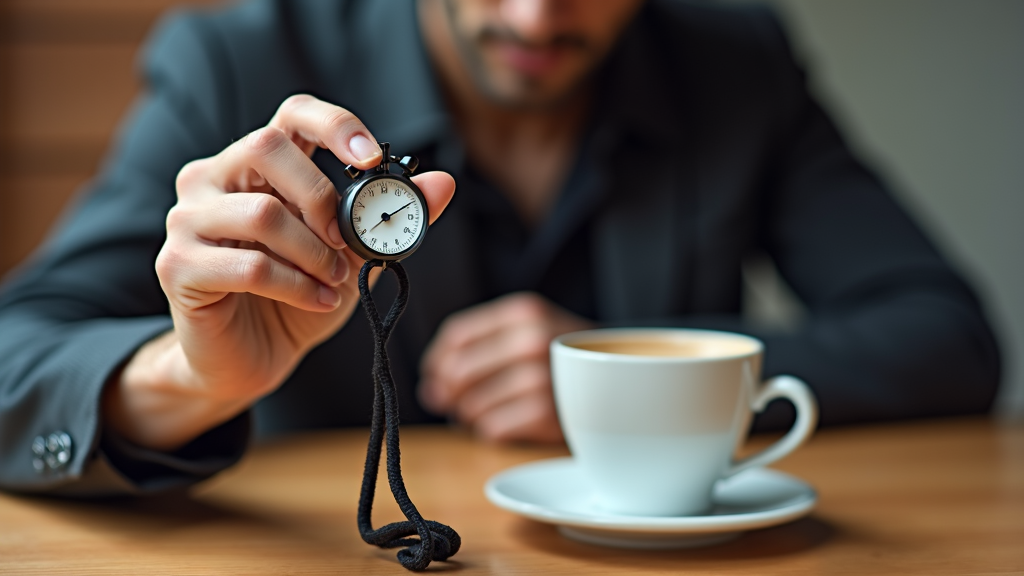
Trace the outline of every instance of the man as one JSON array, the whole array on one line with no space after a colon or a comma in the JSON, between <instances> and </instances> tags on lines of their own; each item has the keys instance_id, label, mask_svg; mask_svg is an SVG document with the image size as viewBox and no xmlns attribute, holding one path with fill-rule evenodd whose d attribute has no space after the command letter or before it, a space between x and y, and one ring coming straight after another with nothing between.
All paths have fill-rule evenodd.
<instances>
[{"instance_id":1,"label":"man","mask_svg":"<svg viewBox=\"0 0 1024 576\"><path fill-rule=\"evenodd\" d=\"M996 345L974 296L868 171L855 160L812 97L773 17L762 9L657 0L413 0L335 2L254 0L219 13L183 15L166 23L145 54L148 90L93 190L37 256L7 284L0 301L0 480L6 489L84 493L155 491L194 483L234 463L244 451L252 421L260 434L312 427L366 424L369 415L371 342L363 317L355 313L358 259L343 245L334 220L334 184L344 185L343 163L365 168L380 161L376 140L388 140L399 154L417 154L427 171L416 178L438 220L421 249L405 263L413 284L411 304L393 339L391 350L404 422L453 418L486 439L556 441L561 437L551 395L546 343L557 334L596 325L665 325L743 330L766 340L768 373L801 375L817 391L824 424L985 411L995 393L999 369ZM807 325L789 335L751 331L740 319L740 262L754 252L768 252L812 313ZM375 296L386 302L394 288L383 281ZM777 426L786 414L774 413L761 424Z\"/></svg>"}]
</instances>

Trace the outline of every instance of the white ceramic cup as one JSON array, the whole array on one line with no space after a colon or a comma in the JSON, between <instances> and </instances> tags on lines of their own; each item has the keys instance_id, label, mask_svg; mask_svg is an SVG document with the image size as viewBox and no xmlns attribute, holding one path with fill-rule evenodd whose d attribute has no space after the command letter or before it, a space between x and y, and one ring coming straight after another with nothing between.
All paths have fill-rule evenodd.
<instances>
[{"instance_id":1,"label":"white ceramic cup","mask_svg":"<svg viewBox=\"0 0 1024 576\"><path fill-rule=\"evenodd\" d=\"M792 452L812 434L817 422L817 404L807 385L793 376L778 376L759 384L763 346L759 340L747 336L723 332L677 329L603 329L566 334L553 340L551 347L554 393L561 426L574 459L590 483L598 506L610 512L642 516L680 516L704 513L712 507L712 492L715 482L752 467L766 465ZM759 453L737 461L733 455L745 439L754 413L759 412L774 398L786 398L796 406L796 422L783 438ZM628 353L606 352L610 342ZM672 349L665 352L661 344L667 343Z\"/></svg>"}]
</instances>

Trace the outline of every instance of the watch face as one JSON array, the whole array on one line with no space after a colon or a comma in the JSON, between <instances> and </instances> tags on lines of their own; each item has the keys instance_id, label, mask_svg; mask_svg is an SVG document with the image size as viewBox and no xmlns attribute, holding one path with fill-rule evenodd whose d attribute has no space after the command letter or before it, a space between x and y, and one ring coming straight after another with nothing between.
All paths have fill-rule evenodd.
<instances>
[{"instance_id":1,"label":"watch face","mask_svg":"<svg viewBox=\"0 0 1024 576\"><path fill-rule=\"evenodd\" d=\"M426 208L420 195L413 191L408 184L397 179L385 177L371 180L359 189L352 201L351 214L351 224L358 238L364 246L373 252L385 256L398 254L416 246L426 228Z\"/></svg>"}]
</instances>

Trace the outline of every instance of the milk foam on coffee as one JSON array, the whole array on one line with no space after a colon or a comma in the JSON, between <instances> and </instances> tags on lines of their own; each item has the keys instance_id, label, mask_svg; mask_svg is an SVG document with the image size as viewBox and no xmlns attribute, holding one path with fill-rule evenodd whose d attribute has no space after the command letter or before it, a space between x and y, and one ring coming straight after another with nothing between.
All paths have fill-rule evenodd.
<instances>
[{"instance_id":1,"label":"milk foam on coffee","mask_svg":"<svg viewBox=\"0 0 1024 576\"><path fill-rule=\"evenodd\" d=\"M565 343L570 347L596 352L636 356L704 358L716 358L750 354L756 350L756 345L744 339L738 339L715 337L685 339L669 337L647 337L640 337L572 342Z\"/></svg>"}]
</instances>

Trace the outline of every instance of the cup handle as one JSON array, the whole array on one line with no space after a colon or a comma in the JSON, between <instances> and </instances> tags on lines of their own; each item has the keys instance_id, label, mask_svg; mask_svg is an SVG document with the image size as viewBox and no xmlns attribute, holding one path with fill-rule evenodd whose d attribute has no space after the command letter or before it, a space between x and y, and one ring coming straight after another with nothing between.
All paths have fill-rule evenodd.
<instances>
[{"instance_id":1,"label":"cup handle","mask_svg":"<svg viewBox=\"0 0 1024 576\"><path fill-rule=\"evenodd\" d=\"M793 426L785 436L765 450L732 463L723 477L729 477L749 468L765 466L786 456L807 440L816 427L818 416L818 409L816 401L808 386L801 380L793 376L781 375L770 379L751 396L750 408L760 414L771 400L778 398L786 398L796 407L796 420ZM753 377L748 373L749 380L753 383Z\"/></svg>"}]
</instances>

